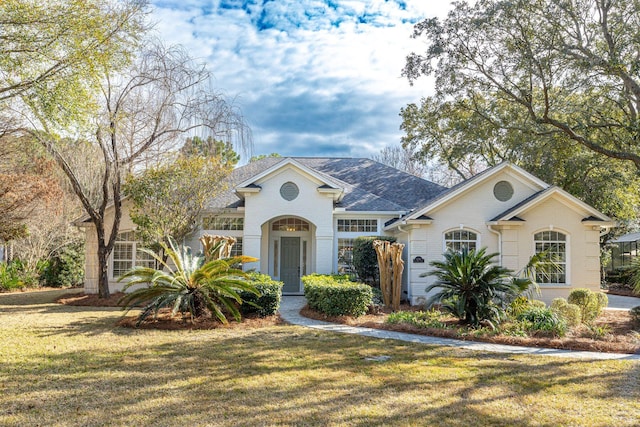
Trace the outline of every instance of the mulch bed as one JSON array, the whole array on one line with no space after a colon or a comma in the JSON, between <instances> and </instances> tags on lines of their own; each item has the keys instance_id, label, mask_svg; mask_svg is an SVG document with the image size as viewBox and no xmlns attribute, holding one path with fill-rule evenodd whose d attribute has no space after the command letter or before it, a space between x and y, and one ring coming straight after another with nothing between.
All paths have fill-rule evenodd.
<instances>
[{"instance_id":1,"label":"mulch bed","mask_svg":"<svg viewBox=\"0 0 640 427\"><path fill-rule=\"evenodd\" d=\"M224 324L214 318L208 317L196 319L192 322L189 318L185 319L179 314L173 317L168 309L160 311L156 320L151 315L137 327L137 316L127 316L118 321L116 325L121 327L145 329L174 330L207 330L224 328L229 329L254 329L286 324L279 315L263 317L256 315L249 315L243 316L240 322L236 322L232 317L228 317L229 322Z\"/></svg>"},{"instance_id":2,"label":"mulch bed","mask_svg":"<svg viewBox=\"0 0 640 427\"><path fill-rule=\"evenodd\" d=\"M156 319L151 315L137 327L137 316L125 316L116 323L117 326L132 328L170 330L202 330L224 328L248 328L252 329L284 324L285 322L277 315L262 318L261 316L251 314L243 316L240 322L236 322L231 316L228 316L229 324L223 324L215 318L207 317L200 319L196 319L192 322L189 318L185 319L179 314L172 316L169 309L165 309L160 311ZM97 294L86 294L80 292L76 294L66 295L56 300L57 303L74 306L105 307L122 307L117 303L125 294L121 292L112 293L108 299L100 299Z\"/></svg>"},{"instance_id":3,"label":"mulch bed","mask_svg":"<svg viewBox=\"0 0 640 427\"><path fill-rule=\"evenodd\" d=\"M611 333L601 339L593 339L589 337L587 328L583 326L572 331L562 338L542 337L516 337L501 335L476 337L468 335L459 336L458 331L461 327L456 319L451 318L445 322L452 329L422 328L407 324L386 324L387 313L369 314L356 318L349 316L328 316L306 307L300 312L304 317L335 323L423 335L457 339L464 340L533 347L618 353L640 354L640 330L634 327L633 320L628 312L607 310L596 320L595 324L599 326L608 325L611 329ZM405 307L415 311L417 307Z\"/></svg>"}]
</instances>

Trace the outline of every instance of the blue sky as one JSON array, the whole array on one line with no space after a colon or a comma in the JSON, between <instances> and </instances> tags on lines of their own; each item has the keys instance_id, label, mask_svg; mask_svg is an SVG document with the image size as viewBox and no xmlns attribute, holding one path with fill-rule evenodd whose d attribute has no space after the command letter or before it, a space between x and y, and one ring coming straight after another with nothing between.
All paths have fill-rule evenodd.
<instances>
[{"instance_id":1,"label":"blue sky","mask_svg":"<svg viewBox=\"0 0 640 427\"><path fill-rule=\"evenodd\" d=\"M435 16L444 17L450 6L447 0L153 0L154 11L151 17L161 38L168 42L183 44L195 58L207 63L214 76L214 83L243 113L252 130L255 154L278 153L285 156L327 156L368 157L379 152L385 146L399 144L401 134L399 112L401 107L431 92L431 81L423 78L412 87L400 75L407 53L424 49L423 42L410 38L413 24L425 18Z\"/></svg>"}]
</instances>

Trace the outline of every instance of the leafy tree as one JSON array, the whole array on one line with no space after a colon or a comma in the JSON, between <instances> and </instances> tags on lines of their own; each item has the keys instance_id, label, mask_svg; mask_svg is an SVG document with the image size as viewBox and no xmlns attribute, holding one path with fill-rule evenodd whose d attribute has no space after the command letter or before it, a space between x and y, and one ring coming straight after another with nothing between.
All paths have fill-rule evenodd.
<instances>
[{"instance_id":1,"label":"leafy tree","mask_svg":"<svg viewBox=\"0 0 640 427\"><path fill-rule=\"evenodd\" d=\"M516 158L523 166L539 165L540 170L557 171L560 176L548 181L562 185L565 178L593 198L603 189L612 188L596 206L615 206L604 211L630 210L620 196L629 191L633 201L638 197L635 169L640 168L640 120L640 69L637 65L637 53L640 48L640 11L635 3L621 0L525 1L480 0L474 4L458 2L445 20L428 19L416 25L414 37L423 39L429 44L426 52L408 56L403 74L413 81L423 75L434 76L436 84L436 95L423 99L421 106L411 105L403 110L403 126L407 132L406 144L427 142L423 145L423 157L432 152L463 176L470 172L465 170ZM592 182L584 182L584 176L595 182L596 194L588 194Z\"/></svg>"},{"instance_id":2,"label":"leafy tree","mask_svg":"<svg viewBox=\"0 0 640 427\"><path fill-rule=\"evenodd\" d=\"M146 0L87 0L83 1L69 0L46 1L28 0L3 0L0 4L0 97L0 105L10 105L18 109L23 102L38 106L39 113L60 121L76 114L78 108L94 97L89 77L97 75L105 64L123 63L130 54L130 47L136 44L138 35L145 29ZM1 109L2 125L9 126L6 111Z\"/></svg>"},{"instance_id":3,"label":"leafy tree","mask_svg":"<svg viewBox=\"0 0 640 427\"><path fill-rule=\"evenodd\" d=\"M429 300L428 304L441 303L442 307L461 319L464 323L477 326L485 322L498 323L505 313L505 305L512 295L519 293L518 282L514 281L509 270L492 263L493 258L499 254L486 254L486 247L476 251L450 251L444 254L445 261L432 261L431 265L436 269L420 276L434 275L437 280L426 288L426 292L436 289L438 290Z\"/></svg>"},{"instance_id":4,"label":"leafy tree","mask_svg":"<svg viewBox=\"0 0 640 427\"><path fill-rule=\"evenodd\" d=\"M62 192L56 174L55 164L36 149L32 140L28 138L14 138L9 136L0 139L0 240L7 241L27 236L29 219L39 211L47 211L50 217L55 202L59 200ZM24 147L31 148L25 151Z\"/></svg>"},{"instance_id":5,"label":"leafy tree","mask_svg":"<svg viewBox=\"0 0 640 427\"><path fill-rule=\"evenodd\" d=\"M210 137L203 139L199 137L190 138L188 138L180 151L183 156L190 157L196 156L207 157L217 157L220 159L222 164L233 167L239 162L240 158L239 154L234 149L232 144L228 141L215 140L214 138Z\"/></svg>"},{"instance_id":6,"label":"leafy tree","mask_svg":"<svg viewBox=\"0 0 640 427\"><path fill-rule=\"evenodd\" d=\"M193 256L189 247L179 247L171 237L168 245L162 244L164 253L168 255L172 265L168 264L152 251L146 250L163 267L161 271L150 268L137 266L123 275L119 280L129 280L124 289L140 284L150 285L127 294L120 300L128 310L144 303L144 307L138 318L138 325L152 313L157 314L159 310L166 307L171 308L173 313L189 314L192 320L204 316L207 310L223 323L227 323L225 312L229 313L238 321L241 315L236 305L243 302L239 292L248 292L256 295L260 295L247 273L233 267L241 263L258 261L257 259L245 256L241 256L205 262L204 256Z\"/></svg>"},{"instance_id":7,"label":"leafy tree","mask_svg":"<svg viewBox=\"0 0 640 427\"><path fill-rule=\"evenodd\" d=\"M280 154L276 153L272 153L267 155L266 154L262 154L254 156L251 157L249 161L250 163L253 162L266 158L278 158L282 157Z\"/></svg>"},{"instance_id":8,"label":"leafy tree","mask_svg":"<svg viewBox=\"0 0 640 427\"><path fill-rule=\"evenodd\" d=\"M212 92L209 84L210 74L201 65L194 63L180 47L166 47L150 40L138 54L136 59L124 68L116 69L105 67L96 108L77 120L61 125L44 114L38 114L37 104L29 106L39 120L32 128L24 127L48 150L67 177L87 216L87 220L95 227L99 276L98 287L100 297L108 297L108 259L116 239L122 214L122 184L126 176L138 165L147 163L146 155L165 150L183 135L200 129L241 144L248 144L244 120L231 105L217 93ZM62 133L80 135L76 143L70 143L55 136ZM74 154L79 150L91 154L83 165ZM83 181L88 169L97 175L92 182Z\"/></svg>"},{"instance_id":9,"label":"leafy tree","mask_svg":"<svg viewBox=\"0 0 640 427\"><path fill-rule=\"evenodd\" d=\"M134 202L129 215L133 222L138 225L137 232L148 247L156 247L161 242L167 242L168 237L172 236L179 241L195 230L198 218L210 199L226 189L225 179L231 171L232 165L229 161L229 156L225 159L215 156L192 155L194 156L180 156L174 162L147 169L137 176L130 176L125 183L124 192Z\"/></svg>"}]
</instances>

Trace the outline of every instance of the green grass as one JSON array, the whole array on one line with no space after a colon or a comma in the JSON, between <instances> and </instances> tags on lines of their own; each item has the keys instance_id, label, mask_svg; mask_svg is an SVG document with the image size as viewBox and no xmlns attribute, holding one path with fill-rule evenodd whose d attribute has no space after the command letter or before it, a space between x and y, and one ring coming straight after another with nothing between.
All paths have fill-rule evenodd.
<instances>
[{"instance_id":1,"label":"green grass","mask_svg":"<svg viewBox=\"0 0 640 427\"><path fill-rule=\"evenodd\" d=\"M531 356L503 355L405 343L317 331L294 326L277 326L260 329L221 329L210 331L172 331L132 330L113 327L122 314L119 310L60 306L49 302L62 291L0 295L0 425L137 425L247 425L334 425L563 426L631 426L640 424L640 363L629 361L587 361ZM367 356L391 356L387 362L367 361Z\"/></svg>"}]
</instances>

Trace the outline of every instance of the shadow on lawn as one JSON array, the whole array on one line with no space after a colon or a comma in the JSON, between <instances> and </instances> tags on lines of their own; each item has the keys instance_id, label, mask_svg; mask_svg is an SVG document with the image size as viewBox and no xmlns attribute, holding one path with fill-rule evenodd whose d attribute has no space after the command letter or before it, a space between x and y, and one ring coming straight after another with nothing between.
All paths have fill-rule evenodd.
<instances>
[{"instance_id":1,"label":"shadow on lawn","mask_svg":"<svg viewBox=\"0 0 640 427\"><path fill-rule=\"evenodd\" d=\"M328 333L287 326L247 331L127 331L113 330L112 340L107 336L91 350L51 351L31 354L15 362L0 359L0 377L4 377L5 397L0 399L0 416L40 417L43 421L71 420L72 424L93 425L107 424L172 425L189 423L220 425L316 425L341 424L361 426L401 424L523 426L576 424L575 418L543 419L540 414L557 406L556 417L578 415L587 419L597 410L590 402L601 400L609 414L625 413L628 425L636 425L633 412L640 398L640 364L614 361L602 362L578 361L483 353ZM387 362L367 361L366 356L391 355ZM72 334L59 340L79 339ZM86 326L68 326L82 331ZM41 331L50 338L53 331Z\"/></svg>"},{"instance_id":2,"label":"shadow on lawn","mask_svg":"<svg viewBox=\"0 0 640 427\"><path fill-rule=\"evenodd\" d=\"M0 306L14 306L37 305L55 303L56 299L62 296L80 293L82 292L82 288L67 288L65 289L31 290L23 292L0 293Z\"/></svg>"}]
</instances>

